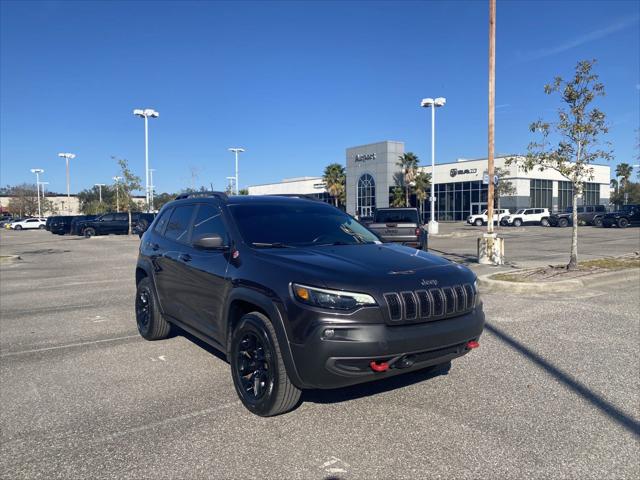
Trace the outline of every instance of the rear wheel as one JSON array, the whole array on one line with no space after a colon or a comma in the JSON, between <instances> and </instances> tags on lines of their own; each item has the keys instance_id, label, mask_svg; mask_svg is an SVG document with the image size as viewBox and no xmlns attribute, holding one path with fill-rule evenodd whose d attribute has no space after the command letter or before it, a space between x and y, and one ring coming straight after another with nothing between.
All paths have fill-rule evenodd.
<instances>
[{"instance_id":1,"label":"rear wheel","mask_svg":"<svg viewBox=\"0 0 640 480\"><path fill-rule=\"evenodd\" d=\"M40 225L39 228L40 230L44 230L46 227L45 225Z\"/></svg>"},{"instance_id":2,"label":"rear wheel","mask_svg":"<svg viewBox=\"0 0 640 480\"><path fill-rule=\"evenodd\" d=\"M139 333L147 340L158 340L167 338L171 332L171 325L164 318L160 311L152 284L149 278L145 277L138 283L137 288L135 304L136 321Z\"/></svg>"},{"instance_id":3,"label":"rear wheel","mask_svg":"<svg viewBox=\"0 0 640 480\"><path fill-rule=\"evenodd\" d=\"M483 224L483 223L482 219L479 219L479 218L475 220L474 223L477 226L482 226Z\"/></svg>"},{"instance_id":4,"label":"rear wheel","mask_svg":"<svg viewBox=\"0 0 640 480\"><path fill-rule=\"evenodd\" d=\"M602 227L603 223L602 218L598 217L595 217L593 221L593 225L596 227Z\"/></svg>"},{"instance_id":5,"label":"rear wheel","mask_svg":"<svg viewBox=\"0 0 640 480\"><path fill-rule=\"evenodd\" d=\"M261 416L272 416L287 412L296 406L301 396L301 391L293 385L287 374L283 361L281 352L273 326L267 317L260 313L254 312L242 317L239 324L231 336L229 357L234 385L242 403L251 412Z\"/></svg>"},{"instance_id":6,"label":"rear wheel","mask_svg":"<svg viewBox=\"0 0 640 480\"><path fill-rule=\"evenodd\" d=\"M83 234L86 238L91 238L91 237L96 235L96 233L95 229L91 227L88 227L84 229Z\"/></svg>"},{"instance_id":7,"label":"rear wheel","mask_svg":"<svg viewBox=\"0 0 640 480\"><path fill-rule=\"evenodd\" d=\"M628 219L624 218L619 218L617 224L619 228L624 228L628 227L629 223Z\"/></svg>"},{"instance_id":8,"label":"rear wheel","mask_svg":"<svg viewBox=\"0 0 640 480\"><path fill-rule=\"evenodd\" d=\"M542 218L540 222L541 226L546 227L548 227L550 224L548 218Z\"/></svg>"}]
</instances>

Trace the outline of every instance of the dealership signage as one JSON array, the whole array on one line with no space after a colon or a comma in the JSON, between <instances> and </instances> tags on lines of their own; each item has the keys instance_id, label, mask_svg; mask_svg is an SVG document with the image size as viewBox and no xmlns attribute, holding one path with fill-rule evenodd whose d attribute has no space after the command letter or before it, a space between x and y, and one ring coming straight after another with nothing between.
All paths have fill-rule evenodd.
<instances>
[{"instance_id":1,"label":"dealership signage","mask_svg":"<svg viewBox=\"0 0 640 480\"><path fill-rule=\"evenodd\" d=\"M450 175L451 177L455 177L458 175L473 174L477 173L477 169L476 168L466 169L460 169L454 168L450 170Z\"/></svg>"},{"instance_id":2,"label":"dealership signage","mask_svg":"<svg viewBox=\"0 0 640 480\"><path fill-rule=\"evenodd\" d=\"M376 158L376 154L374 153L368 153L364 154L356 154L355 157L355 161L358 162L370 160L375 160Z\"/></svg>"}]
</instances>

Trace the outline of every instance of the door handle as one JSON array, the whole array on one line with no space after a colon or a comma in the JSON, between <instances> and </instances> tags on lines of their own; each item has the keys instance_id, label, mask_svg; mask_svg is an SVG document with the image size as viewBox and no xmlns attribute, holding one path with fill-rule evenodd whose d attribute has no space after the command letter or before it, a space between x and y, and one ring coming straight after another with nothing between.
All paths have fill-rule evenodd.
<instances>
[{"instance_id":1,"label":"door handle","mask_svg":"<svg viewBox=\"0 0 640 480\"><path fill-rule=\"evenodd\" d=\"M190 262L192 258L189 254L182 253L177 257L181 260L185 262Z\"/></svg>"}]
</instances>

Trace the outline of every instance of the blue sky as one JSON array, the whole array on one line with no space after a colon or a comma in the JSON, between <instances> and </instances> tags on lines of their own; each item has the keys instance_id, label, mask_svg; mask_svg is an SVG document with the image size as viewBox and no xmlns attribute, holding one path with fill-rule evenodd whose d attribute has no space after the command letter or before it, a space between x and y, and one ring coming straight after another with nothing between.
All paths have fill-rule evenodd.
<instances>
[{"instance_id":1,"label":"blue sky","mask_svg":"<svg viewBox=\"0 0 640 480\"><path fill-rule=\"evenodd\" d=\"M151 166L156 169L156 190L172 192L191 185L194 172L197 184L223 189L234 168L230 145L247 149L241 160L240 185L264 183L297 176L320 175L326 163L344 162L345 147L385 140L400 140L426 164L431 161L428 113L418 107L421 97L446 96L448 104L437 112L437 157L439 162L486 156L488 1L412 2L153 2L17 2L1 1L0 74L0 184L5 185L34 180L29 168L43 168L51 191L66 191L64 162L55 155L63 150L78 154L71 167L72 192L108 181L118 172L111 155L127 158L135 172L144 177L143 121L131 115L134 108L151 107L160 112L160 118L150 122ZM636 163L640 89L640 4L635 1L497 1L496 152L524 152L531 138L526 126L539 117L552 119L558 101L543 94L543 85L557 75L570 75L578 59L595 58L608 95L599 102L608 117L615 156L612 167L619 162Z\"/></svg>"}]
</instances>

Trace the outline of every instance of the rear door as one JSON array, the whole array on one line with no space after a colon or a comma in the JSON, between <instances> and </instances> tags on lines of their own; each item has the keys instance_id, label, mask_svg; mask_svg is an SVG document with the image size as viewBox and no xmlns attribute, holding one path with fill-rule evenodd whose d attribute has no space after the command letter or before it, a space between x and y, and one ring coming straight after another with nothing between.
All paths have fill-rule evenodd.
<instances>
[{"instance_id":1,"label":"rear door","mask_svg":"<svg viewBox=\"0 0 640 480\"><path fill-rule=\"evenodd\" d=\"M114 216L113 221L108 225L109 233L116 234L124 234L128 233L129 213L115 213Z\"/></svg>"}]
</instances>

